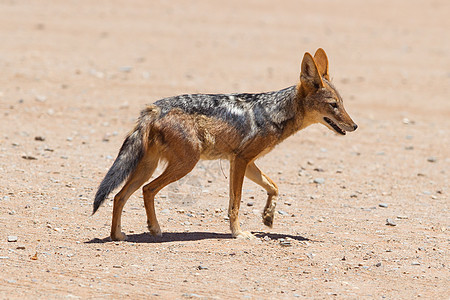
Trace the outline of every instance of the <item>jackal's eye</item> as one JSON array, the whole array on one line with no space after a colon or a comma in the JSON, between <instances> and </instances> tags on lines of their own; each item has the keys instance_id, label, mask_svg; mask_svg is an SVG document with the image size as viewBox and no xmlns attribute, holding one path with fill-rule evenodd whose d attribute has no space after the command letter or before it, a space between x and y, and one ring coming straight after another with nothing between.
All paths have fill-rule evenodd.
<instances>
[{"instance_id":1,"label":"jackal's eye","mask_svg":"<svg viewBox=\"0 0 450 300\"><path fill-rule=\"evenodd\" d=\"M331 102L329 103L332 108L338 108L338 106L337 102Z\"/></svg>"}]
</instances>

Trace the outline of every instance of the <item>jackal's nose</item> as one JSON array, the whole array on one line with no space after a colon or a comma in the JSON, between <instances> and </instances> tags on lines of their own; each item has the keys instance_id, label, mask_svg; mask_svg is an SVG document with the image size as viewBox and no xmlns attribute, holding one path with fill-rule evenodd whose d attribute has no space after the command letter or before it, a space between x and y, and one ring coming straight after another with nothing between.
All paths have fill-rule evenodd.
<instances>
[{"instance_id":1,"label":"jackal's nose","mask_svg":"<svg viewBox=\"0 0 450 300\"><path fill-rule=\"evenodd\" d=\"M353 130L356 130L358 127L358 125L356 124L353 125Z\"/></svg>"}]
</instances>

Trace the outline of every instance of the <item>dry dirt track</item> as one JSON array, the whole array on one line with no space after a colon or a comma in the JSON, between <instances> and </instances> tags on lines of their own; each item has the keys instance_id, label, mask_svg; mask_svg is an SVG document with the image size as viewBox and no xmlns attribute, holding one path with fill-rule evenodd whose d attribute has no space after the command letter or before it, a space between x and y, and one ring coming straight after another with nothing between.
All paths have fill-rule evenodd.
<instances>
[{"instance_id":1,"label":"dry dirt track","mask_svg":"<svg viewBox=\"0 0 450 300\"><path fill-rule=\"evenodd\" d=\"M0 1L0 298L219 298L281 299L298 297L329 298L447 299L450 292L449 247L450 87L450 1L144 1ZM96 188L113 161L127 131L131 129L141 107L162 97L183 93L256 92L280 89L296 83L304 51L313 51L322 46L330 56L332 76L359 130L340 138L322 126L312 126L287 140L258 163L279 185L281 193L273 230L263 226L260 215L266 196L254 183L245 182L241 218L243 228L257 233L260 239L253 241L231 240L226 219L228 162L202 162L189 176L160 192L156 209L165 235L157 240L146 234L144 210L140 191L130 198L123 216L124 230L130 238L128 242L108 242L111 208L110 202L91 217L91 205ZM389 217L397 226L385 225ZM313 181L322 178L321 185Z\"/></svg>"}]
</instances>

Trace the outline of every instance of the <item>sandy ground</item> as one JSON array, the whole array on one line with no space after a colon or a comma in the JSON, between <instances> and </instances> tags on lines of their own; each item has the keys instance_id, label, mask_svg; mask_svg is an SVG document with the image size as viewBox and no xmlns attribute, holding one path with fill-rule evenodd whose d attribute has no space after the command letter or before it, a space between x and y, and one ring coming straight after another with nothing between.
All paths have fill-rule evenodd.
<instances>
[{"instance_id":1,"label":"sandy ground","mask_svg":"<svg viewBox=\"0 0 450 300\"><path fill-rule=\"evenodd\" d=\"M201 298L281 299L298 297L329 298L447 299L450 292L449 250L450 84L450 2L445 0L425 1L111 1L26 1L0 0L0 298ZM166 96L187 93L259 92L280 89L297 83L301 59L305 51L312 52L322 46L329 55L333 80L343 96L347 110L360 127L357 131L340 138L322 126L313 126L296 134L259 161L259 165L278 184L281 192L273 230L263 226L260 215L265 201L265 193L253 183L245 181L241 217L242 227L260 237L252 241L231 239L226 218L228 193L226 161L201 162L188 176L164 189L157 197L157 212L165 236L159 240L148 235L141 191L136 192L127 203L123 217L123 228L130 239L126 242L108 242L112 209L110 201L91 217L92 203L96 188L113 161L124 138L144 105ZM389 217L397 226L385 225Z\"/></svg>"}]
</instances>

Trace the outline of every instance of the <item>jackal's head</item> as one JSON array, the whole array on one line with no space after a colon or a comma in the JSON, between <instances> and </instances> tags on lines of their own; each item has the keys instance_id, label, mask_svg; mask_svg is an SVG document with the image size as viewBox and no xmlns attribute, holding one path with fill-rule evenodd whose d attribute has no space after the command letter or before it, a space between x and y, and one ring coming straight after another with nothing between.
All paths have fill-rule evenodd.
<instances>
[{"instance_id":1,"label":"jackal's head","mask_svg":"<svg viewBox=\"0 0 450 300\"><path fill-rule=\"evenodd\" d=\"M319 48L313 57L310 53L305 53L302 62L300 80L299 93L303 99L304 113L304 121L307 125L317 123L322 123L331 130L344 136L348 130L350 132L356 130L357 126L345 110L342 99L338 92L331 82L329 75L328 59L324 50Z\"/></svg>"}]
</instances>

